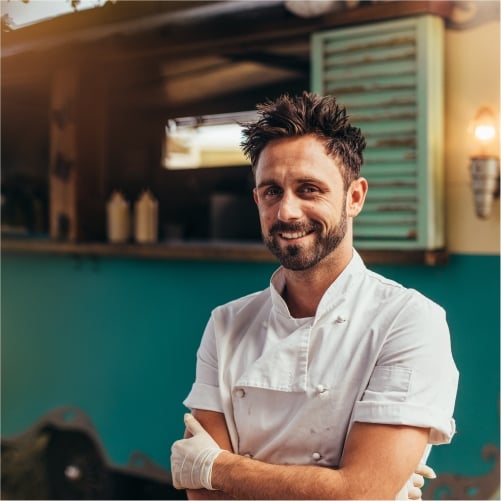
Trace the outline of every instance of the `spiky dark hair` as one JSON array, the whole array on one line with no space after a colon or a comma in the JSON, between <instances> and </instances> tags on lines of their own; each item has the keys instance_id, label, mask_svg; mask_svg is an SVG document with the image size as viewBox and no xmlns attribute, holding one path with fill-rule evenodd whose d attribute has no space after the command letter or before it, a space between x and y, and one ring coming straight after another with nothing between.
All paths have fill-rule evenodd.
<instances>
[{"instance_id":1,"label":"spiky dark hair","mask_svg":"<svg viewBox=\"0 0 501 501\"><path fill-rule=\"evenodd\" d=\"M285 94L274 100L269 100L257 105L258 115L258 120L254 122L243 124L243 139L241 145L243 152L250 159L254 173L261 153L270 141L282 138L302 136L310 134L315 136L324 143L327 153L340 160L344 180L346 185L350 184L352 180L359 177L363 161L363 151L366 145L366 141L359 128L351 125L345 107L339 105L334 96L323 96L305 91L301 95L293 96Z\"/></svg>"}]
</instances>

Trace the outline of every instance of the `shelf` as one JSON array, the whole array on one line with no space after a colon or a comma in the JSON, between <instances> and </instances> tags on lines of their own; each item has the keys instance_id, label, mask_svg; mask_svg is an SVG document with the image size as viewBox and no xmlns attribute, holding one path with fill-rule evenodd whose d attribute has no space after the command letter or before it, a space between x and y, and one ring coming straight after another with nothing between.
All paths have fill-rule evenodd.
<instances>
[{"instance_id":1,"label":"shelf","mask_svg":"<svg viewBox=\"0 0 501 501\"><path fill-rule=\"evenodd\" d=\"M27 239L3 238L1 244L2 254L43 254L98 257L118 257L147 259L224 261L277 262L273 255L259 242L253 243L222 241L170 242L154 244L131 244L83 243L63 242L44 239ZM403 265L438 265L447 263L447 252L442 249L438 250L358 250L366 264Z\"/></svg>"},{"instance_id":2,"label":"shelf","mask_svg":"<svg viewBox=\"0 0 501 501\"><path fill-rule=\"evenodd\" d=\"M169 242L154 244L123 244L97 243L79 243L45 240L3 239L2 244L2 253L41 253L59 255L118 257L150 259L194 260L263 261L273 262L275 259L261 243L206 242Z\"/></svg>"}]
</instances>

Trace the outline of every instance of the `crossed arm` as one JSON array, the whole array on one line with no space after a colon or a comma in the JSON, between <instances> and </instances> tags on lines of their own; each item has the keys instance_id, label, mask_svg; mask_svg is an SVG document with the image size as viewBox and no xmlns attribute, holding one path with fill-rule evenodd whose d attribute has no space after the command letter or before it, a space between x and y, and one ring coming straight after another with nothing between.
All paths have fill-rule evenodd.
<instances>
[{"instance_id":1,"label":"crossed arm","mask_svg":"<svg viewBox=\"0 0 501 501\"><path fill-rule=\"evenodd\" d=\"M428 429L415 427L359 423L354 424L347 439L343 456L343 462L338 470L310 465L273 465L233 454L223 414L198 410L193 413L214 440L214 447L224 449L216 454L209 470L210 484L217 491L189 490L187 496L191 499L329 499L394 499L402 487L416 470L427 443ZM173 445L173 473L176 481L176 469L185 466L184 447L190 445L185 441L179 441ZM195 426L195 434L205 434L204 430ZM195 449L191 452L197 461L200 451ZM190 487L186 485L176 485L180 488Z\"/></svg>"}]
</instances>

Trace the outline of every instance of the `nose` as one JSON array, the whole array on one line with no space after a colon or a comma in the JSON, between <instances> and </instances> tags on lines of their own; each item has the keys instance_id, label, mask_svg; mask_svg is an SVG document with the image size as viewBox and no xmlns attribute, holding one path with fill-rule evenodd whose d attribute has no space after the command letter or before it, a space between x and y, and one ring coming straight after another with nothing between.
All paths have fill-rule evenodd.
<instances>
[{"instance_id":1,"label":"nose","mask_svg":"<svg viewBox=\"0 0 501 501\"><path fill-rule=\"evenodd\" d=\"M284 221L288 221L300 219L302 215L301 200L293 194L284 193L280 202L279 207L278 215L277 216L279 220Z\"/></svg>"}]
</instances>

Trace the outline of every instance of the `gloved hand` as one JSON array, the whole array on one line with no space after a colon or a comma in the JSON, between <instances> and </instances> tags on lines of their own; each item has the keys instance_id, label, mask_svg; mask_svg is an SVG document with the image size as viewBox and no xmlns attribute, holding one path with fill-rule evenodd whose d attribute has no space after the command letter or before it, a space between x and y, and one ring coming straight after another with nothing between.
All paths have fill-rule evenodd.
<instances>
[{"instance_id":1,"label":"gloved hand","mask_svg":"<svg viewBox=\"0 0 501 501\"><path fill-rule=\"evenodd\" d=\"M432 479L437 477L433 469L423 463L420 463L412 475L410 480L408 483L408 499L413 500L420 500L422 495L421 487L423 487L424 483L424 478Z\"/></svg>"},{"instance_id":2,"label":"gloved hand","mask_svg":"<svg viewBox=\"0 0 501 501\"><path fill-rule=\"evenodd\" d=\"M210 490L214 490L211 483L212 468L214 459L223 451L196 419L190 414L185 414L184 421L188 432L192 433L192 437L179 440L174 443L171 450L171 467L174 487L178 489L199 489L204 488Z\"/></svg>"}]
</instances>

